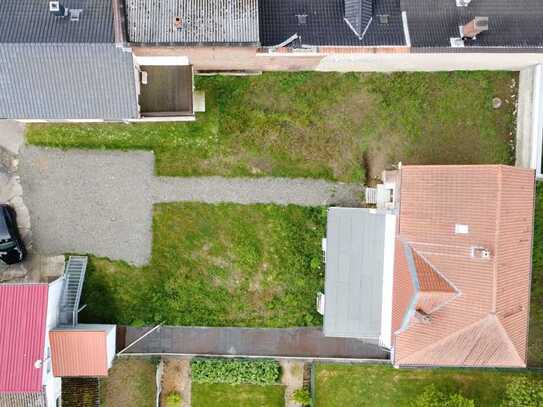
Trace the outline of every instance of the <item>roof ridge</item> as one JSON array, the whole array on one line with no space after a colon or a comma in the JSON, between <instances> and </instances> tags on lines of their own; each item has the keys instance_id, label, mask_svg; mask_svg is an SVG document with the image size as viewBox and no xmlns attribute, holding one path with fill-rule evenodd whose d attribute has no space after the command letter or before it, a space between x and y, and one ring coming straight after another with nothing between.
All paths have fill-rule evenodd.
<instances>
[{"instance_id":1,"label":"roof ridge","mask_svg":"<svg viewBox=\"0 0 543 407\"><path fill-rule=\"evenodd\" d=\"M499 317L495 314L492 314L498 324L503 336L504 336L509 347L520 362L522 364L526 364L525 360L520 356L516 347L512 341L504 326L502 322L501 317Z\"/></svg>"}]
</instances>

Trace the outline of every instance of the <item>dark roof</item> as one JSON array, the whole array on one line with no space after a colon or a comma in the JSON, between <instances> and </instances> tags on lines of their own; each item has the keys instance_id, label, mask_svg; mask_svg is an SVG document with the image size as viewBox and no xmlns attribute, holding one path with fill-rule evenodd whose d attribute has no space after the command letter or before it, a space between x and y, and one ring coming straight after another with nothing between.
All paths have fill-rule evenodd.
<instances>
[{"instance_id":1,"label":"dark roof","mask_svg":"<svg viewBox=\"0 0 543 407\"><path fill-rule=\"evenodd\" d=\"M345 7L344 0L259 0L260 28L260 40L263 46L274 46L282 43L294 34L298 34L301 38L301 43L305 45L326 46L377 46L381 45L400 46L405 45L403 26L400 7L400 0L374 0L373 9L373 18L362 40L354 33L345 20ZM379 21L378 15L389 15L388 23L382 25ZM307 15L305 24L299 24L298 15Z\"/></svg>"},{"instance_id":2,"label":"dark roof","mask_svg":"<svg viewBox=\"0 0 543 407\"><path fill-rule=\"evenodd\" d=\"M259 40L258 27L258 0L126 0L126 7L129 42L136 43L163 43L204 44L228 44L257 45ZM176 27L176 17L179 17L179 28Z\"/></svg>"},{"instance_id":3,"label":"dark roof","mask_svg":"<svg viewBox=\"0 0 543 407\"><path fill-rule=\"evenodd\" d=\"M61 4L66 8L82 10L79 21L70 21L70 17L56 17L49 12L49 0L0 0L0 43L41 43L108 42L114 42L112 0L61 0Z\"/></svg>"},{"instance_id":4,"label":"dark roof","mask_svg":"<svg viewBox=\"0 0 543 407\"><path fill-rule=\"evenodd\" d=\"M469 40L465 42L465 46L502 47L543 47L543 1L539 0L474 0L466 7L457 7L455 0L401 0L401 8L406 12L412 47L450 47L450 37L460 37L459 27L467 23L477 16L489 17L489 30L478 35L476 40Z\"/></svg>"},{"instance_id":5,"label":"dark roof","mask_svg":"<svg viewBox=\"0 0 543 407\"><path fill-rule=\"evenodd\" d=\"M112 44L0 44L0 118L61 120L66 119L94 119L117 120L136 118L138 113L134 70L132 54Z\"/></svg>"},{"instance_id":6,"label":"dark roof","mask_svg":"<svg viewBox=\"0 0 543 407\"><path fill-rule=\"evenodd\" d=\"M358 36L361 37L365 34L366 30L372 19L373 15L373 0L344 0L345 10L345 19Z\"/></svg>"}]
</instances>

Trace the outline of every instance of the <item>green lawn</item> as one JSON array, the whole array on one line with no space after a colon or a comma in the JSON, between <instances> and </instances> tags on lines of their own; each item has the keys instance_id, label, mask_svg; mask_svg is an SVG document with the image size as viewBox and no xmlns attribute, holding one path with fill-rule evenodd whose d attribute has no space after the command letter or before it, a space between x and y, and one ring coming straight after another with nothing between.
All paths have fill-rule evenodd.
<instances>
[{"instance_id":1,"label":"green lawn","mask_svg":"<svg viewBox=\"0 0 543 407\"><path fill-rule=\"evenodd\" d=\"M163 322L174 325L280 327L321 325L322 320L315 310L314 304L317 292L322 289L324 272L322 264L321 239L324 235L326 212L324 208L307 208L292 206L179 203L155 205L154 212L152 257L149 265L141 268L131 267L125 263L92 257L86 277L83 302L89 305L82 312L81 319L87 322L95 322L139 325Z\"/></svg>"},{"instance_id":2,"label":"green lawn","mask_svg":"<svg viewBox=\"0 0 543 407\"><path fill-rule=\"evenodd\" d=\"M317 365L316 376L316 407L371 406L390 407L408 407L419 394L423 393L426 388L432 384L445 393L460 393L465 397L474 400L477 407L497 407L503 399L506 385L512 378L522 375L526 375L543 382L543 374L535 375L528 372L523 373L492 370L446 369L395 369L389 366L361 365Z\"/></svg>"},{"instance_id":3,"label":"green lawn","mask_svg":"<svg viewBox=\"0 0 543 407\"><path fill-rule=\"evenodd\" d=\"M111 124L36 124L28 126L27 136L30 143L67 148L150 149L156 153L156 168L159 175L182 176L202 175L314 177L345 181L360 181L379 174L386 165L400 160L406 163L430 164L471 163L512 163L512 144L514 129L513 103L511 97L517 88L511 85L517 74L508 72L405 73L385 74L309 73L269 73L252 77L198 77L196 87L206 92L207 113L199 114L195 123ZM505 102L500 109L494 111L490 102L497 95Z\"/></svg>"},{"instance_id":4,"label":"green lawn","mask_svg":"<svg viewBox=\"0 0 543 407\"><path fill-rule=\"evenodd\" d=\"M529 339L528 350L528 361L529 365L543 367L543 188L540 182L538 184L536 195L535 218L533 250L532 277L532 286L530 316Z\"/></svg>"},{"instance_id":5,"label":"green lawn","mask_svg":"<svg viewBox=\"0 0 543 407\"><path fill-rule=\"evenodd\" d=\"M100 379L100 406L107 407L129 406L148 407L154 407L156 395L156 365L151 361L147 359L116 359L106 378Z\"/></svg>"},{"instance_id":6,"label":"green lawn","mask_svg":"<svg viewBox=\"0 0 543 407\"><path fill-rule=\"evenodd\" d=\"M192 407L284 407L284 387L280 385L270 385L266 386L256 385L237 385L192 383Z\"/></svg>"}]
</instances>

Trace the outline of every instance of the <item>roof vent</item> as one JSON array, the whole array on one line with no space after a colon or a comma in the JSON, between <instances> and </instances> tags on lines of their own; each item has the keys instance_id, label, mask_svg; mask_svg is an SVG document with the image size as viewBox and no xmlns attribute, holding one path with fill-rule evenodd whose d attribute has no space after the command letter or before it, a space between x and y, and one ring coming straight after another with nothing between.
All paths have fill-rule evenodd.
<instances>
[{"instance_id":1,"label":"roof vent","mask_svg":"<svg viewBox=\"0 0 543 407\"><path fill-rule=\"evenodd\" d=\"M383 24L384 25L389 24L389 15L385 14L381 14L377 16L379 17L378 18L379 24Z\"/></svg>"},{"instance_id":2,"label":"roof vent","mask_svg":"<svg viewBox=\"0 0 543 407\"><path fill-rule=\"evenodd\" d=\"M457 7L467 7L471 2L471 0L456 0L456 3Z\"/></svg>"},{"instance_id":3,"label":"roof vent","mask_svg":"<svg viewBox=\"0 0 543 407\"><path fill-rule=\"evenodd\" d=\"M58 17L63 17L67 15L68 14L68 10L62 5L61 5L59 1L50 1L49 4L49 12L54 15Z\"/></svg>"},{"instance_id":4,"label":"roof vent","mask_svg":"<svg viewBox=\"0 0 543 407\"><path fill-rule=\"evenodd\" d=\"M487 249L482 247L472 247L471 250L471 256L472 258L483 259L489 259L491 255L490 250Z\"/></svg>"},{"instance_id":5,"label":"roof vent","mask_svg":"<svg viewBox=\"0 0 543 407\"><path fill-rule=\"evenodd\" d=\"M418 309L417 309L414 314L414 317L420 322L424 324L429 324L431 321L431 316L422 310Z\"/></svg>"},{"instance_id":6,"label":"roof vent","mask_svg":"<svg viewBox=\"0 0 543 407\"><path fill-rule=\"evenodd\" d=\"M303 14L305 15L296 15L297 21L298 21L298 25L306 25L307 23L307 15Z\"/></svg>"},{"instance_id":7,"label":"roof vent","mask_svg":"<svg viewBox=\"0 0 543 407\"><path fill-rule=\"evenodd\" d=\"M174 23L176 29L179 30L182 28L182 22L180 17L176 15Z\"/></svg>"},{"instance_id":8,"label":"roof vent","mask_svg":"<svg viewBox=\"0 0 543 407\"><path fill-rule=\"evenodd\" d=\"M78 22L80 20L80 16L82 12L82 10L80 9L70 9L69 12L70 17L70 21L74 22Z\"/></svg>"},{"instance_id":9,"label":"roof vent","mask_svg":"<svg viewBox=\"0 0 543 407\"><path fill-rule=\"evenodd\" d=\"M476 17L461 28L461 37L469 39L475 39L477 35L489 29L489 24L488 26L489 18L487 17Z\"/></svg>"}]
</instances>

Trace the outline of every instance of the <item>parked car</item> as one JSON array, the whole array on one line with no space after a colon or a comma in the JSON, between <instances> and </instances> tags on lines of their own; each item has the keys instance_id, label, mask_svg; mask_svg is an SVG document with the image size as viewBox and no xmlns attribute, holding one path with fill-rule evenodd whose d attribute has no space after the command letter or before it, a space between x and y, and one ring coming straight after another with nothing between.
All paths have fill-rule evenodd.
<instances>
[{"instance_id":1,"label":"parked car","mask_svg":"<svg viewBox=\"0 0 543 407\"><path fill-rule=\"evenodd\" d=\"M25 258L26 252L24 245L20 237L16 222L16 214L13 208L6 204L0 204L0 260L7 264L13 264L21 262Z\"/></svg>"}]
</instances>

